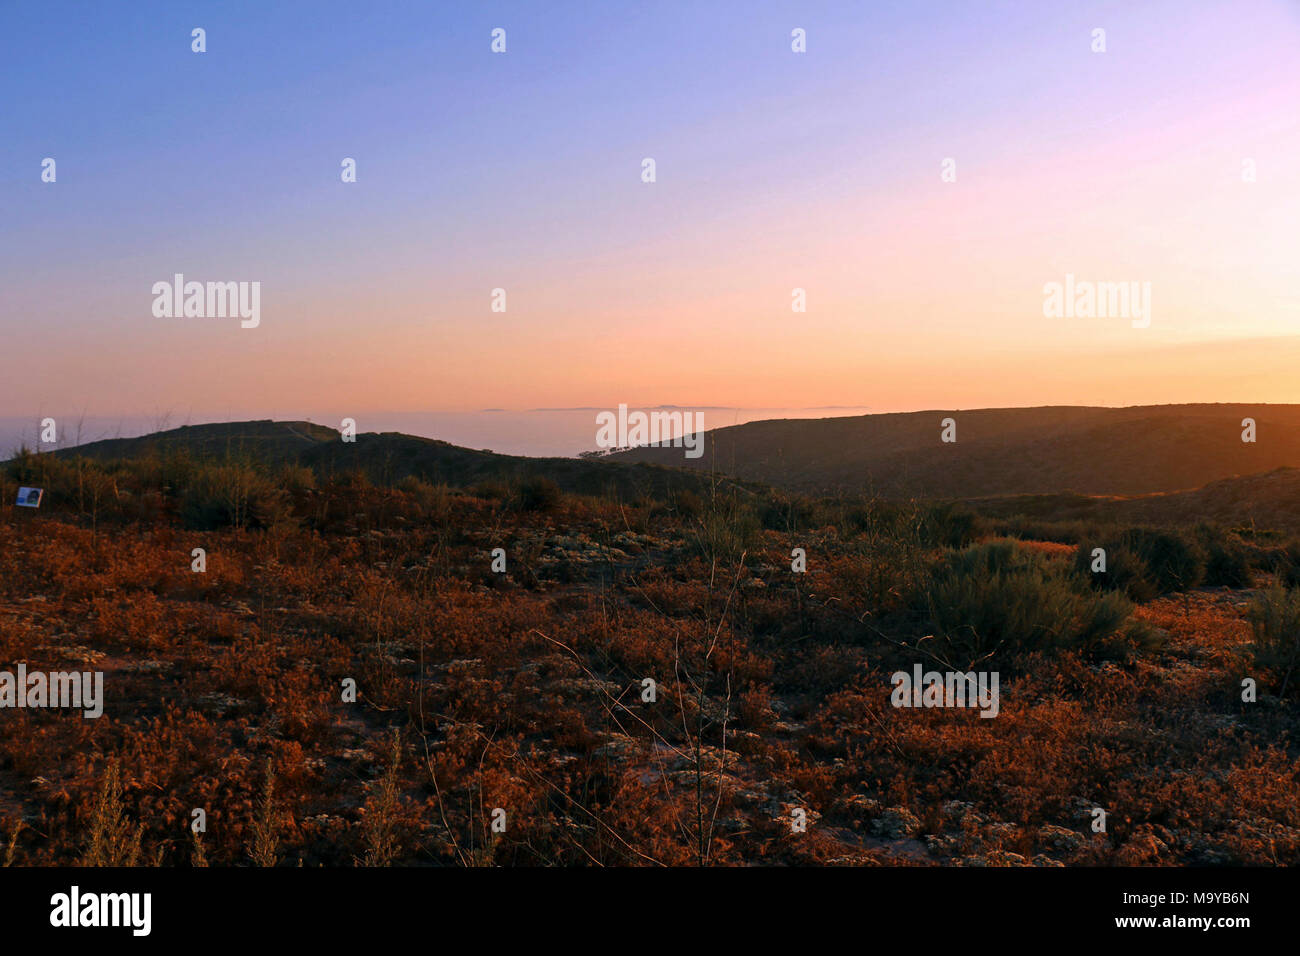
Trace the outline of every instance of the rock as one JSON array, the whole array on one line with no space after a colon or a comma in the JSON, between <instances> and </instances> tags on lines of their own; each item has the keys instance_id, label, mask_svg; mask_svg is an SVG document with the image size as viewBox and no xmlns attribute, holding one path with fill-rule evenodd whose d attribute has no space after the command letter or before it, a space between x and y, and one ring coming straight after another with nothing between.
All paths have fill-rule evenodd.
<instances>
[{"instance_id":1,"label":"rock","mask_svg":"<svg viewBox=\"0 0 1300 956\"><path fill-rule=\"evenodd\" d=\"M837 801L836 809L856 819L868 819L876 815L880 809L880 802L863 794L852 794Z\"/></svg>"},{"instance_id":2,"label":"rock","mask_svg":"<svg viewBox=\"0 0 1300 956\"><path fill-rule=\"evenodd\" d=\"M919 819L906 808L897 807L887 809L871 824L872 832L887 839L899 839L913 836L921 830L922 825Z\"/></svg>"},{"instance_id":3,"label":"rock","mask_svg":"<svg viewBox=\"0 0 1300 956\"><path fill-rule=\"evenodd\" d=\"M1116 862L1123 866L1146 865L1156 863L1169 848L1152 832L1150 827L1144 825L1136 830L1116 853Z\"/></svg>"},{"instance_id":4,"label":"rock","mask_svg":"<svg viewBox=\"0 0 1300 956\"><path fill-rule=\"evenodd\" d=\"M641 748L637 741L630 737L617 733L604 743L594 748L591 755L595 759L606 759L624 761L638 754Z\"/></svg>"},{"instance_id":5,"label":"rock","mask_svg":"<svg viewBox=\"0 0 1300 956\"><path fill-rule=\"evenodd\" d=\"M194 701L201 710L208 712L217 716L223 716L249 703L239 698L215 692L210 692L198 696Z\"/></svg>"},{"instance_id":6,"label":"rock","mask_svg":"<svg viewBox=\"0 0 1300 956\"><path fill-rule=\"evenodd\" d=\"M617 698L622 689L617 683L584 677L559 678L550 684L547 690L573 698L579 698L604 694L611 697Z\"/></svg>"},{"instance_id":7,"label":"rock","mask_svg":"<svg viewBox=\"0 0 1300 956\"><path fill-rule=\"evenodd\" d=\"M146 659L129 663L121 667L122 671L129 673L159 673L163 671L168 670L172 667L172 663L167 661L151 659Z\"/></svg>"},{"instance_id":8,"label":"rock","mask_svg":"<svg viewBox=\"0 0 1300 956\"><path fill-rule=\"evenodd\" d=\"M974 803L963 801L951 800L944 803L941 808L941 817L947 825L959 826L965 823L969 817L977 825L981 825L985 822L985 818L976 812Z\"/></svg>"},{"instance_id":9,"label":"rock","mask_svg":"<svg viewBox=\"0 0 1300 956\"><path fill-rule=\"evenodd\" d=\"M1073 852L1080 848L1084 842L1083 836L1067 828L1052 824L1047 824L1040 827L1037 832L1037 839L1038 843L1053 851L1062 852Z\"/></svg>"},{"instance_id":10,"label":"rock","mask_svg":"<svg viewBox=\"0 0 1300 956\"><path fill-rule=\"evenodd\" d=\"M948 857L957 855L959 851L959 841L955 836L935 834L929 834L924 837L927 848L932 855L943 857Z\"/></svg>"},{"instance_id":11,"label":"rock","mask_svg":"<svg viewBox=\"0 0 1300 956\"><path fill-rule=\"evenodd\" d=\"M974 867L993 867L997 866L1012 867L1026 867L1031 864L1023 856L1016 853L998 850L994 850L985 855L978 855L967 858L962 861L962 865Z\"/></svg>"}]
</instances>

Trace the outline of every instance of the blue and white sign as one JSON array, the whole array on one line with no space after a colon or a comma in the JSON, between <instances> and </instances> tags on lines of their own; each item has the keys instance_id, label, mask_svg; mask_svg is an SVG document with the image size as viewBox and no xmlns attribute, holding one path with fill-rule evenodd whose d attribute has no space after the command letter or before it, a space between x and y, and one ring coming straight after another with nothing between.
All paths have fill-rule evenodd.
<instances>
[{"instance_id":1,"label":"blue and white sign","mask_svg":"<svg viewBox=\"0 0 1300 956\"><path fill-rule=\"evenodd\" d=\"M43 494L43 489L27 487L20 487L18 491L16 505L22 507L38 508L40 504Z\"/></svg>"}]
</instances>

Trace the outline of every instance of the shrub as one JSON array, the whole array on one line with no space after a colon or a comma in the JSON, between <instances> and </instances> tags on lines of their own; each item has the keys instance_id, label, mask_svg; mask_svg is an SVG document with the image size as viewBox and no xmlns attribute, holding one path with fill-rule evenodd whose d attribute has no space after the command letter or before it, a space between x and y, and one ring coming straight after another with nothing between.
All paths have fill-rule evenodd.
<instances>
[{"instance_id":1,"label":"shrub","mask_svg":"<svg viewBox=\"0 0 1300 956\"><path fill-rule=\"evenodd\" d=\"M1098 643L1111 637L1129 615L1133 605L1120 594L1098 595L1067 569L1004 539L951 552L937 565L917 603L952 664L959 665L984 659L1004 660L1026 652L1065 649L1093 650Z\"/></svg>"},{"instance_id":2,"label":"shrub","mask_svg":"<svg viewBox=\"0 0 1300 956\"><path fill-rule=\"evenodd\" d=\"M696 552L707 560L734 564L745 552L752 552L760 534L761 524L753 509L733 495L717 494L710 497L701 515L696 519L688 537Z\"/></svg>"},{"instance_id":3,"label":"shrub","mask_svg":"<svg viewBox=\"0 0 1300 956\"><path fill-rule=\"evenodd\" d=\"M402 752L400 732L395 732L391 752L389 767L378 783L373 794L367 799L362 824L366 850L361 864L368 867L390 866L401 849L397 835L397 818L401 800L401 780L400 776Z\"/></svg>"},{"instance_id":4,"label":"shrub","mask_svg":"<svg viewBox=\"0 0 1300 956\"><path fill-rule=\"evenodd\" d=\"M279 848L279 815L275 803L275 776L271 761L268 757L265 762L265 779L263 793L251 830L251 838L249 846L249 856L257 867L273 867L277 865Z\"/></svg>"},{"instance_id":5,"label":"shrub","mask_svg":"<svg viewBox=\"0 0 1300 956\"><path fill-rule=\"evenodd\" d=\"M1279 677L1279 696L1286 696L1289 688L1294 693L1296 683L1293 679L1295 668L1300 659L1300 589L1275 587L1260 593L1250 607L1248 613L1254 635L1253 655L1256 664Z\"/></svg>"},{"instance_id":6,"label":"shrub","mask_svg":"<svg viewBox=\"0 0 1300 956\"><path fill-rule=\"evenodd\" d=\"M1094 649L1098 657L1125 662L1161 651L1168 645L1170 634L1166 631L1161 629L1144 620L1130 619L1123 628L1109 638L1099 641Z\"/></svg>"},{"instance_id":7,"label":"shrub","mask_svg":"<svg viewBox=\"0 0 1300 956\"><path fill-rule=\"evenodd\" d=\"M553 511L563 499L563 493L558 485L551 479L544 476L531 476L518 483L517 498L521 511Z\"/></svg>"},{"instance_id":8,"label":"shrub","mask_svg":"<svg viewBox=\"0 0 1300 956\"><path fill-rule=\"evenodd\" d=\"M790 497L777 495L767 500L762 506L760 512L760 521L763 528L770 530L793 532L806 529L812 526L815 512L812 501L800 496Z\"/></svg>"},{"instance_id":9,"label":"shrub","mask_svg":"<svg viewBox=\"0 0 1300 956\"><path fill-rule=\"evenodd\" d=\"M307 467L296 465L285 465L280 472L280 484L288 493L296 497L303 496L316 490L317 486L315 471Z\"/></svg>"},{"instance_id":10,"label":"shrub","mask_svg":"<svg viewBox=\"0 0 1300 956\"><path fill-rule=\"evenodd\" d=\"M922 542L927 546L934 547L963 548L975 541L978 528L978 519L974 513L956 503L942 503L929 506L922 515L920 525Z\"/></svg>"},{"instance_id":11,"label":"shrub","mask_svg":"<svg viewBox=\"0 0 1300 956\"><path fill-rule=\"evenodd\" d=\"M697 517L702 513L704 508L703 503L698 494L688 489L684 489L675 493L673 499L673 503L676 510L683 518L692 519Z\"/></svg>"},{"instance_id":12,"label":"shrub","mask_svg":"<svg viewBox=\"0 0 1300 956\"><path fill-rule=\"evenodd\" d=\"M1095 527L1093 523L1077 520L1053 520L1015 515L1000 519L986 519L987 529L993 533L1016 538L1056 542L1073 545L1082 543L1094 535Z\"/></svg>"},{"instance_id":13,"label":"shrub","mask_svg":"<svg viewBox=\"0 0 1300 956\"><path fill-rule=\"evenodd\" d=\"M1139 555L1146 564L1149 577L1160 594L1193 588L1202 581L1205 565L1205 555L1196 541L1175 532L1139 528L1131 530L1127 533Z\"/></svg>"},{"instance_id":14,"label":"shrub","mask_svg":"<svg viewBox=\"0 0 1300 956\"><path fill-rule=\"evenodd\" d=\"M115 760L108 764L90 818L90 832L81 865L100 867L135 866L139 857L144 825L134 825L127 817L119 766Z\"/></svg>"},{"instance_id":15,"label":"shrub","mask_svg":"<svg viewBox=\"0 0 1300 956\"><path fill-rule=\"evenodd\" d=\"M1250 558L1245 543L1234 534L1228 534L1208 526L1202 526L1198 531L1206 557L1205 562L1203 583L1207 585L1234 588L1247 588L1253 584Z\"/></svg>"},{"instance_id":16,"label":"shrub","mask_svg":"<svg viewBox=\"0 0 1300 956\"><path fill-rule=\"evenodd\" d=\"M1266 569L1275 573L1283 584L1289 588L1300 587L1300 539L1292 538L1279 547L1270 549L1266 554L1264 565Z\"/></svg>"},{"instance_id":17,"label":"shrub","mask_svg":"<svg viewBox=\"0 0 1300 956\"><path fill-rule=\"evenodd\" d=\"M483 500L496 501L504 501L509 495L509 490L505 484L498 480L488 479L479 482L472 486L470 490L471 494Z\"/></svg>"},{"instance_id":18,"label":"shrub","mask_svg":"<svg viewBox=\"0 0 1300 956\"><path fill-rule=\"evenodd\" d=\"M1142 601L1174 591L1190 589L1203 582L1208 554L1195 538L1174 531L1135 527L1116 534L1104 535L1080 543L1076 559L1076 569L1087 576L1096 588L1106 590L1122 590L1133 600ZM1105 549L1107 570L1103 573L1092 571L1092 551L1098 547ZM1230 574L1231 557L1225 555L1219 573Z\"/></svg>"},{"instance_id":19,"label":"shrub","mask_svg":"<svg viewBox=\"0 0 1300 956\"><path fill-rule=\"evenodd\" d=\"M1149 577L1147 564L1134 549L1117 539L1111 539L1101 544L1085 541L1080 544L1076 555L1075 566L1076 572L1085 577L1095 589L1121 591L1133 601L1142 602L1158 596L1159 591ZM1095 559L1092 552L1100 546L1105 552L1105 571L1093 571Z\"/></svg>"},{"instance_id":20,"label":"shrub","mask_svg":"<svg viewBox=\"0 0 1300 956\"><path fill-rule=\"evenodd\" d=\"M411 474L402 478L398 483L397 488L407 496L421 517L440 521L446 519L451 507L451 493L447 486L442 484L435 485Z\"/></svg>"},{"instance_id":21,"label":"shrub","mask_svg":"<svg viewBox=\"0 0 1300 956\"><path fill-rule=\"evenodd\" d=\"M5 470L8 477L18 484L31 484L37 477L45 474L46 463L40 454L30 449L24 444L14 451L12 458L5 462Z\"/></svg>"},{"instance_id":22,"label":"shrub","mask_svg":"<svg viewBox=\"0 0 1300 956\"><path fill-rule=\"evenodd\" d=\"M207 466L196 471L182 496L180 514L185 527L194 530L213 530L225 527L267 527L292 520L288 497L282 487L254 468L237 464Z\"/></svg>"}]
</instances>

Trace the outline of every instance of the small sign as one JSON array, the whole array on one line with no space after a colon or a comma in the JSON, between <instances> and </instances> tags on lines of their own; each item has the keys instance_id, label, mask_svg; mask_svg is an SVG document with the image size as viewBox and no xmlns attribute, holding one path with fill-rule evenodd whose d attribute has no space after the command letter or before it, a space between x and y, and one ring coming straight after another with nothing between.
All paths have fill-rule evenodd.
<instances>
[{"instance_id":1,"label":"small sign","mask_svg":"<svg viewBox=\"0 0 1300 956\"><path fill-rule=\"evenodd\" d=\"M38 508L40 504L43 494L43 489L27 487L20 487L18 491L16 506Z\"/></svg>"}]
</instances>

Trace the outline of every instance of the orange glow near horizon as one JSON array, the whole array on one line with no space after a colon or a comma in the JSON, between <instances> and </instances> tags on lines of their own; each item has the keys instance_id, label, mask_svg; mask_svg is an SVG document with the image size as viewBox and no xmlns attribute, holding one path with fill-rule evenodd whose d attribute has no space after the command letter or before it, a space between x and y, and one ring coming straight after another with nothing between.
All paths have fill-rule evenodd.
<instances>
[{"instance_id":1,"label":"orange glow near horizon","mask_svg":"<svg viewBox=\"0 0 1300 956\"><path fill-rule=\"evenodd\" d=\"M650 81L603 50L576 54L571 74L530 73L511 89L545 112L501 123L496 141L467 121L438 137L392 104L419 102L419 72L388 77L408 99L378 97L363 84L327 145L306 147L310 132L293 122L268 142L264 160L287 154L290 171L244 170L224 194L221 177L236 174L196 146L159 171L144 132L119 144L132 162L100 172L69 143L60 182L19 191L12 254L3 268L9 329L0 364L0 418L44 410L133 416L168 407L212 416L671 404L775 408L862 406L880 410L1055 404L1123 405L1199 401L1300 401L1295 372L1300 350L1300 117L1300 18L1280 5L1156 4L1141 11L1106 11L1113 45L1101 56L1088 51L1084 21L1025 7L949 25L899 19L889 49L858 58L850 39L871 21L848 23L805 60L687 45L678 65L737 77L713 89L673 74ZM263 321L253 330L224 319L152 317L149 286L179 271L196 280L260 280ZM1043 287L1070 274L1083 281L1151 283L1151 327L1135 329L1126 317L1046 318ZM466 56L458 94L496 103L494 65ZM364 152L358 184L339 185L334 153ZM680 38L644 25L646 50L663 52ZM317 94L288 85L295 108L315 117ZM640 182L639 159L657 155L658 181ZM489 310L495 287L508 290L507 312ZM807 312L791 311L793 289L806 289ZM941 160L956 159L956 182L941 180ZM38 118L23 117L20 131L38 141ZM529 130L526 149L510 138L520 122ZM319 161L329 169L304 179L299 170Z\"/></svg>"}]
</instances>

